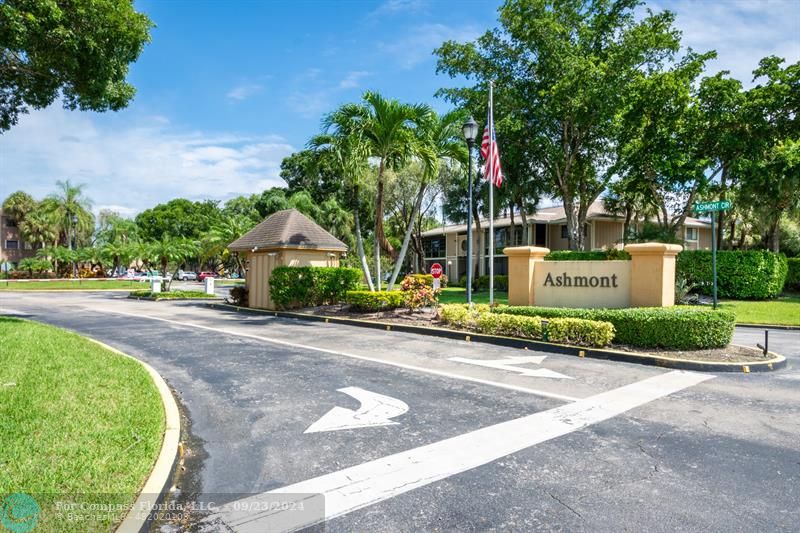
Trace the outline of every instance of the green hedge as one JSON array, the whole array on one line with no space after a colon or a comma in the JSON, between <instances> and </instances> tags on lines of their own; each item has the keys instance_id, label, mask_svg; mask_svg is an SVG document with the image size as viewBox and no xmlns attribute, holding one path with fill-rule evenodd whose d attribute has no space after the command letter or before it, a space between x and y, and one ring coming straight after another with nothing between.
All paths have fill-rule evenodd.
<instances>
[{"instance_id":1,"label":"green hedge","mask_svg":"<svg viewBox=\"0 0 800 533\"><path fill-rule=\"evenodd\" d=\"M800 257L786 259L788 269L786 279L784 285L784 290L800 290Z\"/></svg>"},{"instance_id":2,"label":"green hedge","mask_svg":"<svg viewBox=\"0 0 800 533\"><path fill-rule=\"evenodd\" d=\"M494 290L507 291L508 289L508 275L494 275ZM474 282L475 290L481 291L482 290L489 290L489 282L490 278L487 274L476 278Z\"/></svg>"},{"instance_id":3,"label":"green hedge","mask_svg":"<svg viewBox=\"0 0 800 533\"><path fill-rule=\"evenodd\" d=\"M718 295L723 298L748 299L758 299L773 298L779 295L783 288L787 273L787 260L783 254L777 254L764 250L754 250L750 251L717 251ZM712 253L708 251L683 251L677 255L677 276L682 276L702 294L710 295L712 291Z\"/></svg>"},{"instance_id":4,"label":"green hedge","mask_svg":"<svg viewBox=\"0 0 800 533\"><path fill-rule=\"evenodd\" d=\"M348 291L345 295L344 301L351 306L352 310L370 312L400 308L404 306L406 296L404 292L400 291L375 291L360 290L356 291Z\"/></svg>"},{"instance_id":5,"label":"green hedge","mask_svg":"<svg viewBox=\"0 0 800 533\"><path fill-rule=\"evenodd\" d=\"M411 278L418 281L431 288L433 287L433 276L430 274L409 274L404 278ZM440 287L443 288L447 287L448 279L446 275L442 274L440 277Z\"/></svg>"},{"instance_id":6,"label":"green hedge","mask_svg":"<svg viewBox=\"0 0 800 533\"><path fill-rule=\"evenodd\" d=\"M467 305L451 304L440 307L440 316L443 321L456 327L486 334L543 340L546 335L542 317L494 313L486 306L474 306L471 310ZM549 318L546 328L548 342L602 347L609 344L614 337L614 326L608 322L571 318Z\"/></svg>"},{"instance_id":7,"label":"green hedge","mask_svg":"<svg viewBox=\"0 0 800 533\"><path fill-rule=\"evenodd\" d=\"M340 303L343 299L346 292L357 288L362 276L360 270L351 268L339 267L294 267L282 266L274 269L269 279L271 296L276 305L281 308L305 307L317 305Z\"/></svg>"},{"instance_id":8,"label":"green hedge","mask_svg":"<svg viewBox=\"0 0 800 533\"><path fill-rule=\"evenodd\" d=\"M627 251L611 248L607 250L585 251L576 251L568 250L552 251L543 258L547 261L577 261L582 260L598 261L611 260L630 260L630 255Z\"/></svg>"},{"instance_id":9,"label":"green hedge","mask_svg":"<svg viewBox=\"0 0 800 533\"><path fill-rule=\"evenodd\" d=\"M642 308L610 309L584 309L498 306L491 311L501 314L550 318L577 318L609 322L614 325L615 333L613 342L636 347L678 349L702 349L727 346L730 342L734 331L735 315L729 311L698 307Z\"/></svg>"}]
</instances>

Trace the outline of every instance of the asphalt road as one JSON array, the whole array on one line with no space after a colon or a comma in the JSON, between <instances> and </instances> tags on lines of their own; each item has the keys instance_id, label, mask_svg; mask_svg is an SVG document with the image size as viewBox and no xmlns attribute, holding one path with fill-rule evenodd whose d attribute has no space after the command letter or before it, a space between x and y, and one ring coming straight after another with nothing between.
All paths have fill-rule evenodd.
<instances>
[{"instance_id":1,"label":"asphalt road","mask_svg":"<svg viewBox=\"0 0 800 533\"><path fill-rule=\"evenodd\" d=\"M767 374L720 374L701 382L691 373L674 373L658 368L548 354L398 333L216 310L195 302L139 302L108 294L1 294L0 311L50 323L96 338L152 364L172 385L189 419L187 472L179 477L177 498L186 501L257 502L278 491L326 493L328 531L702 531L796 531L800 514L800 331L772 331L769 347L790 357L788 369ZM261 523L224 513L194 517L201 530L258 531ZM306 433L320 419L347 424L348 410L361 411L373 399L373 410L355 417L368 427ZM762 332L742 329L735 341L751 345ZM342 388L366 390L361 403ZM524 364L511 357L529 357Z\"/></svg>"}]
</instances>

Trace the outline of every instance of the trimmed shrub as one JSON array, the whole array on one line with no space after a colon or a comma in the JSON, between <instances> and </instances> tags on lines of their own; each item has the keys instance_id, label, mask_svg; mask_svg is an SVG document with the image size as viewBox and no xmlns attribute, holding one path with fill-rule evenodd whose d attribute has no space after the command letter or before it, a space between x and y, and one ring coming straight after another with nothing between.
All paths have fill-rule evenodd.
<instances>
[{"instance_id":1,"label":"trimmed shrub","mask_svg":"<svg viewBox=\"0 0 800 533\"><path fill-rule=\"evenodd\" d=\"M402 291L377 291L360 290L356 291L348 291L345 295L344 299L345 303L349 304L353 310L365 312L372 312L399 308L405 306L406 296Z\"/></svg>"},{"instance_id":2,"label":"trimmed shrub","mask_svg":"<svg viewBox=\"0 0 800 533\"><path fill-rule=\"evenodd\" d=\"M281 266L274 269L269 279L271 296L276 305L281 308L303 307L339 303L344 300L345 293L358 287L362 274L358 269L339 267L293 267Z\"/></svg>"},{"instance_id":3,"label":"trimmed shrub","mask_svg":"<svg viewBox=\"0 0 800 533\"><path fill-rule=\"evenodd\" d=\"M718 295L723 298L754 299L774 298L779 295L783 289L788 267L786 257L782 254L777 254L764 250L754 250L750 251L717 251ZM677 275L685 278L689 284L696 286L699 292L708 295L712 294L712 251L683 251L677 255Z\"/></svg>"},{"instance_id":4,"label":"trimmed shrub","mask_svg":"<svg viewBox=\"0 0 800 533\"><path fill-rule=\"evenodd\" d=\"M563 250L553 251L546 255L544 260L549 261L582 261L586 260L593 261L616 260L630 260L630 255L627 251L611 248L607 250L581 251Z\"/></svg>"},{"instance_id":5,"label":"trimmed shrub","mask_svg":"<svg viewBox=\"0 0 800 533\"><path fill-rule=\"evenodd\" d=\"M638 347L676 349L704 349L725 346L730 343L734 330L735 316L731 311L696 307L605 309L583 309L500 306L491 310L496 313L547 318L575 318L604 321L613 324L615 332L613 339L615 343Z\"/></svg>"},{"instance_id":6,"label":"trimmed shrub","mask_svg":"<svg viewBox=\"0 0 800 533\"><path fill-rule=\"evenodd\" d=\"M494 275L494 286L495 290L504 291L508 290L508 275ZM475 290L489 290L489 281L490 277L487 275L483 275L485 276L480 276L475 279L474 284Z\"/></svg>"},{"instance_id":7,"label":"trimmed shrub","mask_svg":"<svg viewBox=\"0 0 800 533\"><path fill-rule=\"evenodd\" d=\"M444 322L461 329L465 329L487 334L543 340L545 331L542 317L509 314L493 313L487 305L469 307L460 303L441 306L439 316ZM614 326L608 322L570 318L549 318L546 328L548 340L552 342L568 344L594 346L600 347L609 344L614 337Z\"/></svg>"},{"instance_id":8,"label":"trimmed shrub","mask_svg":"<svg viewBox=\"0 0 800 533\"><path fill-rule=\"evenodd\" d=\"M784 290L800 290L800 257L787 259L787 267L788 267L786 279L784 285Z\"/></svg>"}]
</instances>

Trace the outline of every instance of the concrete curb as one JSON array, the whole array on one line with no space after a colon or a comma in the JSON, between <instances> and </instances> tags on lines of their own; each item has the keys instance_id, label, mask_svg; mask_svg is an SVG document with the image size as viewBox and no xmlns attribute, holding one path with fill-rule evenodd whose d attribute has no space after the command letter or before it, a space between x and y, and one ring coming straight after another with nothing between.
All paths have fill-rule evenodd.
<instances>
[{"instance_id":1,"label":"concrete curb","mask_svg":"<svg viewBox=\"0 0 800 533\"><path fill-rule=\"evenodd\" d=\"M48 293L59 292L72 292L76 293L81 292L120 292L131 291L131 288L105 288L107 289L99 288L90 288L60 289L10 289L0 288L0 293L4 292L25 293L44 292Z\"/></svg>"},{"instance_id":2,"label":"concrete curb","mask_svg":"<svg viewBox=\"0 0 800 533\"><path fill-rule=\"evenodd\" d=\"M266 314L278 317L333 323L390 331L406 332L436 337L475 342L575 356L586 358L600 359L640 364L682 370L717 372L740 372L744 373L772 371L784 368L787 362L784 356L771 352L772 359L763 361L740 363L710 362L672 358L641 353L565 345L533 340L481 334L472 332L422 326L416 326L338 317L291 312L255 309L222 303L208 303L210 307L260 314Z\"/></svg>"},{"instance_id":3,"label":"concrete curb","mask_svg":"<svg viewBox=\"0 0 800 533\"><path fill-rule=\"evenodd\" d=\"M219 297L207 298L166 298L150 297L146 297L132 296L130 295L126 298L139 301L143 300L146 301L220 301L225 299Z\"/></svg>"},{"instance_id":4,"label":"concrete curb","mask_svg":"<svg viewBox=\"0 0 800 533\"><path fill-rule=\"evenodd\" d=\"M157 371L148 364L134 357L106 344L89 337L84 337L104 348L125 357L132 359L142 365L150 375L161 397L165 412L165 430L161 450L153 468L131 509L117 529L117 533L137 533L149 530L151 518L150 509L157 509L157 505L162 501L170 486L175 465L179 455L180 431L180 413L176 402L167 384Z\"/></svg>"},{"instance_id":5,"label":"concrete curb","mask_svg":"<svg viewBox=\"0 0 800 533\"><path fill-rule=\"evenodd\" d=\"M800 331L800 326L782 325L760 324L735 324L735 327L749 328L756 329L767 329L790 330L796 330Z\"/></svg>"}]
</instances>

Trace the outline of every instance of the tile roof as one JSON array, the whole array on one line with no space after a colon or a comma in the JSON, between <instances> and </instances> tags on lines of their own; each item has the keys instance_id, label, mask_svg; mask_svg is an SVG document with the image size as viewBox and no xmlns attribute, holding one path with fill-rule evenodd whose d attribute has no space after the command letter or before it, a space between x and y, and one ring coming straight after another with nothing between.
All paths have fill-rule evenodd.
<instances>
[{"instance_id":1,"label":"tile roof","mask_svg":"<svg viewBox=\"0 0 800 533\"><path fill-rule=\"evenodd\" d=\"M295 209L287 209L272 214L244 235L228 245L228 249L235 251L251 251L255 248L262 250L280 248L317 249L339 251L347 251L347 246L316 223Z\"/></svg>"}]
</instances>

